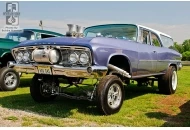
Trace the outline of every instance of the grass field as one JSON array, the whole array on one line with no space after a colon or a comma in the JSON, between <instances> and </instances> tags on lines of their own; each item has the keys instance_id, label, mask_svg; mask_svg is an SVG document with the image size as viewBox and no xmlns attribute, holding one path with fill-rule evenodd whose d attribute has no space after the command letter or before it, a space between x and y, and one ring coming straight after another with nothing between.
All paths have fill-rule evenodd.
<instances>
[{"instance_id":1,"label":"grass field","mask_svg":"<svg viewBox=\"0 0 190 130\"><path fill-rule=\"evenodd\" d=\"M7 116L2 114L0 115L4 120L8 120L12 122L17 122L21 123L21 126L190 126L190 76L189 78L190 71L190 67L184 66L181 71L178 72L178 87L176 93L172 95L165 95L159 94L157 90L157 86L153 87L138 87L134 84L125 87L125 100L120 112L110 116L101 116L96 108L96 104L92 102L84 101L72 100L61 97L59 97L53 102L44 103L40 104L33 101L30 95L29 90L29 86L31 78L31 75L25 75L22 77L20 87L16 91L10 92L0 92L0 107L15 111L19 110L37 114L38 116L33 116L17 115L19 116L11 115Z\"/></svg>"}]
</instances>

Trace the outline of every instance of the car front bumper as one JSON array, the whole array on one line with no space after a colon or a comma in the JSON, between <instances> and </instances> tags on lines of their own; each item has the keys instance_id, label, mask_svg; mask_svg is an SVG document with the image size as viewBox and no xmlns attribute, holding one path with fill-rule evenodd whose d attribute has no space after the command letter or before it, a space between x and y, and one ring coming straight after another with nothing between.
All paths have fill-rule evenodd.
<instances>
[{"instance_id":1,"label":"car front bumper","mask_svg":"<svg viewBox=\"0 0 190 130\"><path fill-rule=\"evenodd\" d=\"M72 77L89 78L101 78L105 76L107 72L108 68L104 66L98 66L80 67L65 67L58 65L53 65L35 64L18 64L12 61L11 61L9 62L8 63L8 67L11 68L15 69L17 72L28 73L44 74L46 73L42 73L39 71L39 67L44 68L42 67L46 68L46 67L50 68L51 73L47 74L50 75L62 75L68 77Z\"/></svg>"}]
</instances>

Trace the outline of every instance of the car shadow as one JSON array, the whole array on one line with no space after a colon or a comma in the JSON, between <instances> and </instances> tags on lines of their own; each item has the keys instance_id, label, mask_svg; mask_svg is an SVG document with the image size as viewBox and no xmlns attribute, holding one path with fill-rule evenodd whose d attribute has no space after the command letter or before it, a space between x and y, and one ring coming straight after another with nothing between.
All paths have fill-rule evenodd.
<instances>
[{"instance_id":1,"label":"car shadow","mask_svg":"<svg viewBox=\"0 0 190 130\"><path fill-rule=\"evenodd\" d=\"M146 87L148 86L138 86L135 84L131 84L128 86L123 87L125 88L125 100L131 99L136 97L144 95L149 93L154 94L159 94L158 88L157 86L149 87L151 86Z\"/></svg>"},{"instance_id":2,"label":"car shadow","mask_svg":"<svg viewBox=\"0 0 190 130\"><path fill-rule=\"evenodd\" d=\"M166 122L161 126L166 127L190 127L190 101L188 101L179 107L180 111L180 113L176 115L169 115L165 113L159 112L152 112L145 114L150 118L156 118L162 120L163 120Z\"/></svg>"},{"instance_id":3,"label":"car shadow","mask_svg":"<svg viewBox=\"0 0 190 130\"><path fill-rule=\"evenodd\" d=\"M31 84L31 78L25 78L27 79L22 79L21 78L20 83L18 87L18 88L22 88L27 87Z\"/></svg>"},{"instance_id":4,"label":"car shadow","mask_svg":"<svg viewBox=\"0 0 190 130\"><path fill-rule=\"evenodd\" d=\"M88 101L80 100L69 99L64 97L58 96L55 101L43 103L38 103L34 101L29 93L25 93L27 94L21 94L11 95L3 97L0 98L0 105L5 108L22 110L25 111L29 111L42 115L49 115L55 117L59 117L64 118L74 114L75 111L85 114L96 116L101 116L101 114L98 110L96 106L96 102L95 101L93 102ZM156 88L144 87L143 86L139 87L134 84L129 85L131 86L125 86L125 100L131 99L148 93L157 93L156 90ZM23 82L22 80L20 88L21 87L25 87L27 85L28 86L30 79L27 79Z\"/></svg>"}]
</instances>

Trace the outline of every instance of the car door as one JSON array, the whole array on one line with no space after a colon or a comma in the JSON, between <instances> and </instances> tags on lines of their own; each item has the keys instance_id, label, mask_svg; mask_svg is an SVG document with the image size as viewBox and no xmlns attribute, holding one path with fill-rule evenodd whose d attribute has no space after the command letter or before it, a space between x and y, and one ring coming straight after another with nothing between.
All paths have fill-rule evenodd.
<instances>
[{"instance_id":1,"label":"car door","mask_svg":"<svg viewBox=\"0 0 190 130\"><path fill-rule=\"evenodd\" d=\"M152 74L156 72L157 58L157 51L154 45L153 47L151 43L151 39L150 35L151 35L150 31L143 28L140 28L140 41L139 39L140 44L138 46L138 57L139 61L138 66L138 75L147 75Z\"/></svg>"},{"instance_id":2,"label":"car door","mask_svg":"<svg viewBox=\"0 0 190 130\"><path fill-rule=\"evenodd\" d=\"M156 67L156 73L164 71L167 65L166 66L167 62L164 60L162 60L166 58L164 58L166 51L162 48L161 43L161 41L158 35L152 32L151 33L151 43L153 47L153 48L156 52L157 56Z\"/></svg>"}]
</instances>

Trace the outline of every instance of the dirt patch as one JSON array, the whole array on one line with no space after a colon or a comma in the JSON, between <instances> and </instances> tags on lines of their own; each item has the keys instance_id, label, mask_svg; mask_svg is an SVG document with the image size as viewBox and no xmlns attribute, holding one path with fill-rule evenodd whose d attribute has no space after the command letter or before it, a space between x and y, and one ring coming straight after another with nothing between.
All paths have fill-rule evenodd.
<instances>
[{"instance_id":1,"label":"dirt patch","mask_svg":"<svg viewBox=\"0 0 190 130\"><path fill-rule=\"evenodd\" d=\"M178 96L176 95L172 95L168 96L159 101L158 104L161 106L158 111L169 115L175 115L179 113L180 113L180 108L179 110L180 106L181 106L188 101L187 98Z\"/></svg>"},{"instance_id":2,"label":"dirt patch","mask_svg":"<svg viewBox=\"0 0 190 130\"><path fill-rule=\"evenodd\" d=\"M32 123L27 125L26 123L26 126L49 126L45 124L41 124L35 121L35 119L42 118L48 118L48 116L44 116L40 115L30 112L23 111L19 110L14 110L6 108L4 108L0 107L0 126L3 127L13 127L11 126L18 127L25 126L26 121L25 122L25 118L29 118L27 120ZM67 118L62 119L68 122L69 121L73 122L75 120L73 119L74 120ZM32 120L33 122L33 123L31 122Z\"/></svg>"},{"instance_id":3,"label":"dirt patch","mask_svg":"<svg viewBox=\"0 0 190 130\"><path fill-rule=\"evenodd\" d=\"M169 115L166 117L164 117L164 120L167 122L162 126L175 126L179 127L184 126L188 126L190 125L186 123L189 122L190 118L190 102L187 97L184 96L182 97L175 95L171 95L169 96L168 96L159 101L160 108L157 110L160 112Z\"/></svg>"},{"instance_id":4,"label":"dirt patch","mask_svg":"<svg viewBox=\"0 0 190 130\"><path fill-rule=\"evenodd\" d=\"M49 126L53 127L62 126L67 126L71 127L71 126L90 127L104 126L108 127L123 127L122 125L112 124L107 123L106 125L105 123L101 124L101 125L95 122L88 121L82 120L82 121L80 120L68 118L55 118L58 120L54 120L54 117L49 116L45 115L40 115L35 113L24 111L12 109L4 108L0 106L0 127L21 127L25 126L36 127L45 127Z\"/></svg>"}]
</instances>

